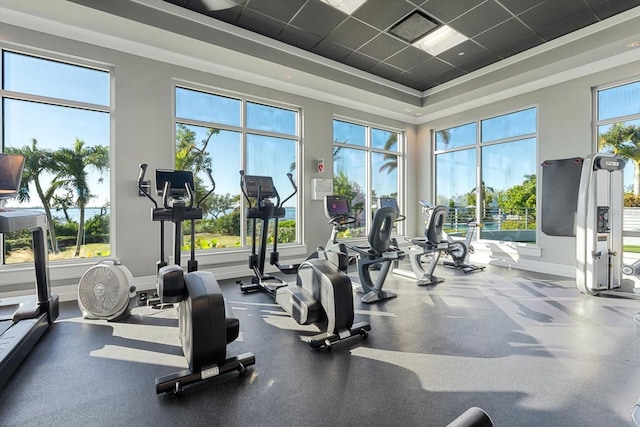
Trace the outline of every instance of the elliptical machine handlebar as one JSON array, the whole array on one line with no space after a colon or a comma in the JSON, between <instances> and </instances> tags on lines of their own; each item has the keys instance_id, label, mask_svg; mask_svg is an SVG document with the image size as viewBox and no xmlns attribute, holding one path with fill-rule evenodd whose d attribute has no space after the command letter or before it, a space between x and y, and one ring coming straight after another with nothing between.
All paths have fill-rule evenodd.
<instances>
[{"instance_id":1,"label":"elliptical machine handlebar","mask_svg":"<svg viewBox=\"0 0 640 427\"><path fill-rule=\"evenodd\" d=\"M137 181L137 184L140 194L145 196L153 203L155 208L159 207L158 203L149 192L150 182L144 180L148 166L145 162L138 165L140 169ZM162 191L163 205L165 209L171 209L172 207L170 201L172 191L171 182L168 180L164 182ZM211 189L201 198L195 204L196 208L199 208L203 201L209 197L215 190L216 186L215 180L213 178L211 168L204 169L211 183ZM189 203L184 205L189 209L193 208L195 200L195 190L190 182L184 182L184 191L187 196ZM180 172L178 171L166 171L169 172Z\"/></svg>"},{"instance_id":2,"label":"elliptical machine handlebar","mask_svg":"<svg viewBox=\"0 0 640 427\"><path fill-rule=\"evenodd\" d=\"M211 182L212 186L209 192L208 192L197 202L197 206L199 207L201 203L213 193L216 187L216 184L214 179L212 175L212 171L211 168L206 168L206 171L209 178Z\"/></svg>"},{"instance_id":3,"label":"elliptical machine handlebar","mask_svg":"<svg viewBox=\"0 0 640 427\"><path fill-rule=\"evenodd\" d=\"M281 207L290 199L296 194L298 190L297 186L294 181L292 173L287 173L287 176L293 188L293 192L280 203L278 203L277 207Z\"/></svg>"},{"instance_id":4,"label":"elliptical machine handlebar","mask_svg":"<svg viewBox=\"0 0 640 427\"><path fill-rule=\"evenodd\" d=\"M148 198L153 203L155 208L158 208L158 205L155 199L150 195L145 187L145 183L144 179L148 165L145 163L141 163L139 166L140 170L137 182L139 192Z\"/></svg>"}]
</instances>

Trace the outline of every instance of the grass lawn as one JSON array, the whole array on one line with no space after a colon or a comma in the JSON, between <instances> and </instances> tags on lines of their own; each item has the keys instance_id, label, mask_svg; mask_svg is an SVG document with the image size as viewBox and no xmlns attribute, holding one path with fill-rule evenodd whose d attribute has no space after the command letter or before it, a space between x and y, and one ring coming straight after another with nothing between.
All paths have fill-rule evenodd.
<instances>
[{"instance_id":1,"label":"grass lawn","mask_svg":"<svg viewBox=\"0 0 640 427\"><path fill-rule=\"evenodd\" d=\"M236 247L240 246L240 236L221 236L208 233L200 233L196 235L197 249L202 249L232 247ZM105 257L110 257L110 245L107 243L94 243L81 246L80 258ZM5 264L24 263L29 263L33 262L33 255L31 247L14 250L9 252L5 259ZM69 259L73 259L75 252L75 246L62 248L58 254L49 253L49 261ZM188 250L190 242L190 236L184 236L183 250ZM155 242L156 247L160 242Z\"/></svg>"}]
</instances>

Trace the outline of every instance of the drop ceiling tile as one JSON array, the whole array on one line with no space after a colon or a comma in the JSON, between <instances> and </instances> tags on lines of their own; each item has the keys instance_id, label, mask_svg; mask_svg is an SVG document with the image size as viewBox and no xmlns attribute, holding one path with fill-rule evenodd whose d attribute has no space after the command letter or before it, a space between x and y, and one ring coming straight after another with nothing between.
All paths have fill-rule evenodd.
<instances>
[{"instance_id":1,"label":"drop ceiling tile","mask_svg":"<svg viewBox=\"0 0 640 427\"><path fill-rule=\"evenodd\" d=\"M408 44L400 41L395 38L384 33L381 33L369 42L358 49L359 52L375 58L381 61L387 58L397 52L405 48Z\"/></svg>"},{"instance_id":2,"label":"drop ceiling tile","mask_svg":"<svg viewBox=\"0 0 640 427\"><path fill-rule=\"evenodd\" d=\"M465 61L460 62L457 67L467 72L472 72L484 67L500 61L501 59L499 56L491 52L487 52L483 54L472 58L469 58Z\"/></svg>"},{"instance_id":3,"label":"drop ceiling tile","mask_svg":"<svg viewBox=\"0 0 640 427\"><path fill-rule=\"evenodd\" d=\"M467 73L461 69L453 67L452 68L432 77L431 81L437 85L442 84L455 79L462 76Z\"/></svg>"},{"instance_id":4,"label":"drop ceiling tile","mask_svg":"<svg viewBox=\"0 0 640 427\"><path fill-rule=\"evenodd\" d=\"M371 73L382 77L387 79L391 79L396 76L402 73L403 70L393 66L380 62L373 67L370 71Z\"/></svg>"},{"instance_id":5,"label":"drop ceiling tile","mask_svg":"<svg viewBox=\"0 0 640 427\"><path fill-rule=\"evenodd\" d=\"M357 51L355 51L341 61L346 64L364 71L368 71L380 62L377 60L361 53Z\"/></svg>"},{"instance_id":6,"label":"drop ceiling tile","mask_svg":"<svg viewBox=\"0 0 640 427\"><path fill-rule=\"evenodd\" d=\"M508 9L512 14L517 15L540 4L544 3L548 1L558 1L556 0L500 0L500 3Z\"/></svg>"},{"instance_id":7,"label":"drop ceiling tile","mask_svg":"<svg viewBox=\"0 0 640 427\"><path fill-rule=\"evenodd\" d=\"M337 9L319 1L308 1L296 16L291 20L291 24L303 30L314 34L323 38L347 18L347 15Z\"/></svg>"},{"instance_id":8,"label":"drop ceiling tile","mask_svg":"<svg viewBox=\"0 0 640 427\"><path fill-rule=\"evenodd\" d=\"M416 8L404 0L367 0L363 5L354 12L352 16L365 22L381 30L385 30L407 15Z\"/></svg>"},{"instance_id":9,"label":"drop ceiling tile","mask_svg":"<svg viewBox=\"0 0 640 427\"><path fill-rule=\"evenodd\" d=\"M300 48L309 50L311 49L322 40L322 38L314 34L307 32L290 25L285 27L281 33L276 37L276 39L283 42Z\"/></svg>"},{"instance_id":10,"label":"drop ceiling tile","mask_svg":"<svg viewBox=\"0 0 640 427\"><path fill-rule=\"evenodd\" d=\"M268 17L260 13L245 9L240 16L237 22L237 25L254 32L270 37L274 37L281 33L286 24L282 22Z\"/></svg>"},{"instance_id":11,"label":"drop ceiling tile","mask_svg":"<svg viewBox=\"0 0 640 427\"><path fill-rule=\"evenodd\" d=\"M425 52L413 46L409 46L390 57L385 60L386 64L387 63L405 70L408 70L414 66L428 59L432 58L432 56Z\"/></svg>"},{"instance_id":12,"label":"drop ceiling tile","mask_svg":"<svg viewBox=\"0 0 640 427\"><path fill-rule=\"evenodd\" d=\"M533 34L524 24L522 24L518 19L512 18L474 37L473 40L486 48L495 52L495 48L499 46L503 46L511 43L515 40Z\"/></svg>"},{"instance_id":13,"label":"drop ceiling tile","mask_svg":"<svg viewBox=\"0 0 640 427\"><path fill-rule=\"evenodd\" d=\"M328 35L327 39L334 42L355 50L363 45L378 34L379 34L379 31L351 17L350 17L345 21L343 22Z\"/></svg>"},{"instance_id":14,"label":"drop ceiling tile","mask_svg":"<svg viewBox=\"0 0 640 427\"><path fill-rule=\"evenodd\" d=\"M512 41L501 46L494 46L491 50L502 58L506 58L530 49L543 43L541 37L533 33L531 33L520 38L511 40Z\"/></svg>"},{"instance_id":15,"label":"drop ceiling tile","mask_svg":"<svg viewBox=\"0 0 640 427\"><path fill-rule=\"evenodd\" d=\"M450 64L455 65L471 61L474 58L487 54L488 51L471 40L467 40L459 45L440 54L436 57Z\"/></svg>"},{"instance_id":16,"label":"drop ceiling tile","mask_svg":"<svg viewBox=\"0 0 640 427\"><path fill-rule=\"evenodd\" d=\"M404 72L394 77L391 81L410 87L416 88L423 84L425 80L424 76L416 75L408 72ZM426 90L424 89L417 89L420 90Z\"/></svg>"},{"instance_id":17,"label":"drop ceiling tile","mask_svg":"<svg viewBox=\"0 0 640 427\"><path fill-rule=\"evenodd\" d=\"M513 16L503 8L491 0L484 3L474 9L472 13L465 14L449 22L449 26L466 36L470 38L496 25L509 19Z\"/></svg>"},{"instance_id":18,"label":"drop ceiling tile","mask_svg":"<svg viewBox=\"0 0 640 427\"><path fill-rule=\"evenodd\" d=\"M537 28L536 32L542 36L546 40L552 40L565 34L585 27L598 21L591 10L582 10L577 13L553 22L545 26Z\"/></svg>"},{"instance_id":19,"label":"drop ceiling tile","mask_svg":"<svg viewBox=\"0 0 640 427\"><path fill-rule=\"evenodd\" d=\"M435 57L421 63L409 70L412 74L418 74L424 76L432 76L453 68L451 65L444 62L439 59Z\"/></svg>"},{"instance_id":20,"label":"drop ceiling tile","mask_svg":"<svg viewBox=\"0 0 640 427\"><path fill-rule=\"evenodd\" d=\"M257 1L252 1L247 4L247 8L251 9L287 23L291 20L304 4L306 0L288 0L284 1L280 0L261 0Z\"/></svg>"},{"instance_id":21,"label":"drop ceiling tile","mask_svg":"<svg viewBox=\"0 0 640 427\"><path fill-rule=\"evenodd\" d=\"M534 31L549 26L552 22L557 21L575 14L588 7L580 0L570 0L554 1L556 0L542 3L537 6L522 13L517 17L520 19Z\"/></svg>"},{"instance_id":22,"label":"drop ceiling tile","mask_svg":"<svg viewBox=\"0 0 640 427\"><path fill-rule=\"evenodd\" d=\"M236 7L217 11L209 11L202 9L195 9L201 12L216 19L235 25L242 11L242 8Z\"/></svg>"},{"instance_id":23,"label":"drop ceiling tile","mask_svg":"<svg viewBox=\"0 0 640 427\"><path fill-rule=\"evenodd\" d=\"M343 59L353 52L353 50L332 42L324 39L313 48L312 51L317 54L334 60L339 61Z\"/></svg>"},{"instance_id":24,"label":"drop ceiling tile","mask_svg":"<svg viewBox=\"0 0 640 427\"><path fill-rule=\"evenodd\" d=\"M449 22L478 5L484 2L486 0L430 0L421 6L422 9L432 16L445 23Z\"/></svg>"},{"instance_id":25,"label":"drop ceiling tile","mask_svg":"<svg viewBox=\"0 0 640 427\"><path fill-rule=\"evenodd\" d=\"M623 1L617 0L586 0L600 20L605 19L626 10L631 6L640 6L640 0L627 0Z\"/></svg>"}]
</instances>

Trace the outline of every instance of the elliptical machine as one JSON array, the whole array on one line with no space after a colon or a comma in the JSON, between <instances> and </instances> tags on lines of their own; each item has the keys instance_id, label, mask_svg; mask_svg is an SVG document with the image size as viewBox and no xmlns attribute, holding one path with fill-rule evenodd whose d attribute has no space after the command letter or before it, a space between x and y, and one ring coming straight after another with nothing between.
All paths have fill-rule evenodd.
<instances>
[{"instance_id":1,"label":"elliptical machine","mask_svg":"<svg viewBox=\"0 0 640 427\"><path fill-rule=\"evenodd\" d=\"M279 253L277 249L279 219L285 217L286 213L284 203L297 193L297 188L291 174L287 174L294 191L282 201L271 176L245 175L244 170L240 170L240 182L241 190L247 202L246 214L252 221L252 251L249 257L249 267L255 273L250 284L241 284L241 293L263 290L275 297L276 290L288 284L278 277L264 274L269 221L274 218L274 238L273 249L270 255L270 264L275 266L282 272L286 274L295 274L300 264L286 265L279 264ZM261 223L260 246L257 250L257 225L259 219ZM255 199L255 204L252 204L251 198Z\"/></svg>"},{"instance_id":2,"label":"elliptical machine","mask_svg":"<svg viewBox=\"0 0 640 427\"><path fill-rule=\"evenodd\" d=\"M160 222L160 259L158 263L157 291L162 303L178 304L178 312L179 336L189 368L160 378L156 378L156 393L181 393L184 386L233 371L245 374L247 367L255 364L255 356L251 353L245 353L235 357L226 358L226 346L239 336L239 321L235 318L227 317L226 313L232 311L228 307L213 273L197 271L197 261L195 257L195 220L204 217L200 204L215 190L215 183L211 175L211 169L206 169L213 188L194 205L194 180L192 171L156 170L156 192L162 199L161 207L149 193L150 182L144 180L147 164L141 164L138 180L138 188L141 196L145 196L153 203L152 220ZM188 262L188 270L186 274L180 265L182 230L182 223L185 219L191 221L191 256ZM164 257L164 221L171 221L174 225L174 264L169 266Z\"/></svg>"}]
</instances>

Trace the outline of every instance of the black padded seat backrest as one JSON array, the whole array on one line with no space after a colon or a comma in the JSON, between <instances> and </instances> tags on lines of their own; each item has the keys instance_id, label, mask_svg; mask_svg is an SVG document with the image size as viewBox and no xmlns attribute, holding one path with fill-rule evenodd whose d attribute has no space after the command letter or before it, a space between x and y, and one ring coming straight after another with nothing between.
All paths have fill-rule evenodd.
<instances>
[{"instance_id":1,"label":"black padded seat backrest","mask_svg":"<svg viewBox=\"0 0 640 427\"><path fill-rule=\"evenodd\" d=\"M0 153L0 199L7 199L16 197L19 191L25 161L24 156L16 154Z\"/></svg>"},{"instance_id":2,"label":"black padded seat backrest","mask_svg":"<svg viewBox=\"0 0 640 427\"><path fill-rule=\"evenodd\" d=\"M429 242L436 244L443 242L443 230L444 222L448 213L448 208L444 206L436 206L431 214L428 226L425 230L425 236Z\"/></svg>"},{"instance_id":3,"label":"black padded seat backrest","mask_svg":"<svg viewBox=\"0 0 640 427\"><path fill-rule=\"evenodd\" d=\"M373 221L373 224L368 236L368 241L371 248L380 253L385 252L389 249L393 224L397 216L397 210L391 207L382 207L376 211Z\"/></svg>"}]
</instances>

